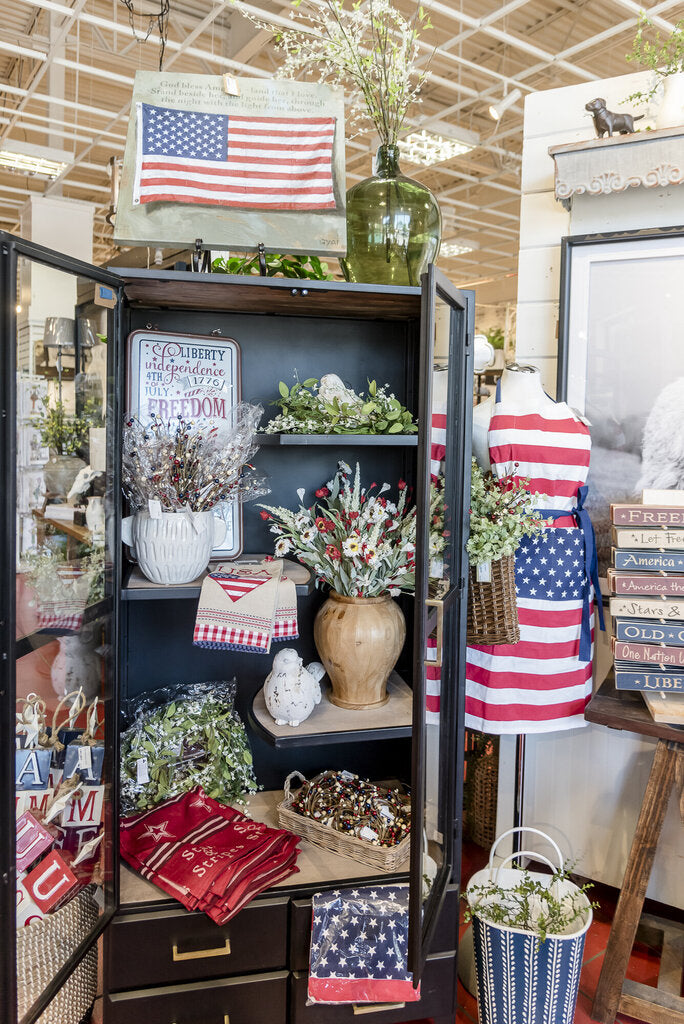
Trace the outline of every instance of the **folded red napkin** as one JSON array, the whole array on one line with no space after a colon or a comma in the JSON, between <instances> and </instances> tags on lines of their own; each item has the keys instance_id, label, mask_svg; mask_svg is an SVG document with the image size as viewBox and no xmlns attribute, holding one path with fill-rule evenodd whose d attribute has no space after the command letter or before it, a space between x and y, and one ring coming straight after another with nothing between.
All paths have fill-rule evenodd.
<instances>
[{"instance_id":1,"label":"folded red napkin","mask_svg":"<svg viewBox=\"0 0 684 1024\"><path fill-rule=\"evenodd\" d=\"M120 833L121 855L131 866L189 909L201 909L218 924L223 924L259 893L299 870L296 866L298 836L254 821L235 809L218 803L198 787L149 811L122 820Z\"/></svg>"}]
</instances>

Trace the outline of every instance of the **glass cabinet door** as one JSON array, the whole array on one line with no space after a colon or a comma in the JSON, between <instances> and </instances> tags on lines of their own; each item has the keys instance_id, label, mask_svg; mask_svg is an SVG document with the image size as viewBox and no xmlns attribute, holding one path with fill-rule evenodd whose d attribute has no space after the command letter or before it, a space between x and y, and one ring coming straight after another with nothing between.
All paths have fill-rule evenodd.
<instances>
[{"instance_id":1,"label":"glass cabinet door","mask_svg":"<svg viewBox=\"0 0 684 1024\"><path fill-rule=\"evenodd\" d=\"M1 960L0 1019L30 1024L56 994L102 930L115 907L115 735L118 567L117 536L119 417L114 380L118 343L118 282L114 276L3 234L0 238L2 285L2 531L2 825L3 927ZM90 953L79 969L92 977L96 954Z\"/></svg>"},{"instance_id":2,"label":"glass cabinet door","mask_svg":"<svg viewBox=\"0 0 684 1024\"><path fill-rule=\"evenodd\" d=\"M409 968L418 980L427 954L446 890L458 868L456 855L461 828L467 557L468 518L470 483L473 373L472 356L474 293L458 291L432 266L423 279L421 346L423 357L419 419L420 427L415 617L414 715L412 782L412 832L409 949Z\"/></svg>"}]
</instances>

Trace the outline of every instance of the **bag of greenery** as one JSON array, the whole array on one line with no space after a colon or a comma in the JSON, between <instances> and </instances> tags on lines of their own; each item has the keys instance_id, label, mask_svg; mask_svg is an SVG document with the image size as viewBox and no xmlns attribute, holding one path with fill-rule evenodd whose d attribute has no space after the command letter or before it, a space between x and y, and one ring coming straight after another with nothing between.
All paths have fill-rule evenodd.
<instances>
[{"instance_id":1,"label":"bag of greenery","mask_svg":"<svg viewBox=\"0 0 684 1024\"><path fill-rule=\"evenodd\" d=\"M208 795L226 804L244 802L244 794L255 792L257 787L252 764L252 756L244 726L233 706L236 684L226 681L176 685L149 692L128 703L124 713L129 725L121 736L121 810L124 815L147 809L200 785Z\"/></svg>"}]
</instances>

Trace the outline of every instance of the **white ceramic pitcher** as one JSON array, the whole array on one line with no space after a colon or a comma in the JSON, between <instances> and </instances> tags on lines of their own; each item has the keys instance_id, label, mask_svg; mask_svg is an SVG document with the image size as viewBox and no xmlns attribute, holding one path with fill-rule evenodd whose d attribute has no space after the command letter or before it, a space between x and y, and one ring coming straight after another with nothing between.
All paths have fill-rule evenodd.
<instances>
[{"instance_id":1,"label":"white ceramic pitcher","mask_svg":"<svg viewBox=\"0 0 684 1024\"><path fill-rule=\"evenodd\" d=\"M213 549L221 545L226 533L226 523L209 510L201 512L162 512L153 518L147 510L123 519L121 533L123 542L130 546L143 574L153 583L163 585L177 585L190 582L198 578L207 568Z\"/></svg>"}]
</instances>

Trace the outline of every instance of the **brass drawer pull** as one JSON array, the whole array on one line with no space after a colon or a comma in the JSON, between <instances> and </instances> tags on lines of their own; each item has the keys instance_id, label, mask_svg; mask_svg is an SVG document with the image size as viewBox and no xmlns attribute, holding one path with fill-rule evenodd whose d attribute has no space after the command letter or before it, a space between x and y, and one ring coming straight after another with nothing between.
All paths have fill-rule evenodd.
<instances>
[{"instance_id":1,"label":"brass drawer pull","mask_svg":"<svg viewBox=\"0 0 684 1024\"><path fill-rule=\"evenodd\" d=\"M179 952L177 944L173 944L172 951L173 961L183 961L230 955L231 951L230 939L226 939L224 946L206 950L202 950L183 952Z\"/></svg>"},{"instance_id":2,"label":"brass drawer pull","mask_svg":"<svg viewBox=\"0 0 684 1024\"><path fill-rule=\"evenodd\" d=\"M429 607L437 608L436 651L434 660L424 659L424 667L441 668L443 660L443 634L444 604L442 599L433 599L427 598L424 603Z\"/></svg>"},{"instance_id":3,"label":"brass drawer pull","mask_svg":"<svg viewBox=\"0 0 684 1024\"><path fill-rule=\"evenodd\" d=\"M405 1002L399 1002L395 1003L361 1004L353 1004L353 1015L387 1011L393 1009L401 1009L405 1008Z\"/></svg>"}]
</instances>

